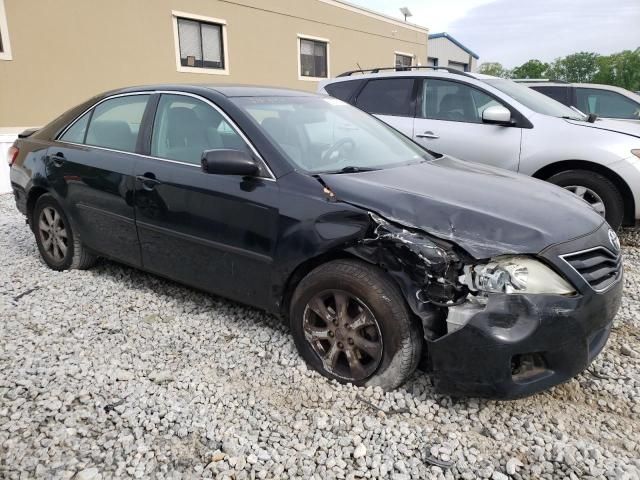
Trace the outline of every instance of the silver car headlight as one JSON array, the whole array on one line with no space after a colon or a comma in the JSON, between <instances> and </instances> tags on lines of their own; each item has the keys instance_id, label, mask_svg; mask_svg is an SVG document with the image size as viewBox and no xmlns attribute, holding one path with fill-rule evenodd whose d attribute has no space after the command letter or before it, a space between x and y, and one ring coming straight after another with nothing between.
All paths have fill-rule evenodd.
<instances>
[{"instance_id":1,"label":"silver car headlight","mask_svg":"<svg viewBox=\"0 0 640 480\"><path fill-rule=\"evenodd\" d=\"M505 256L492 259L489 263L465 267L464 281L471 289L485 293L501 293L514 294L518 293L537 294L546 294L569 295L575 293L575 289L564 279L540 261L524 256Z\"/></svg>"}]
</instances>

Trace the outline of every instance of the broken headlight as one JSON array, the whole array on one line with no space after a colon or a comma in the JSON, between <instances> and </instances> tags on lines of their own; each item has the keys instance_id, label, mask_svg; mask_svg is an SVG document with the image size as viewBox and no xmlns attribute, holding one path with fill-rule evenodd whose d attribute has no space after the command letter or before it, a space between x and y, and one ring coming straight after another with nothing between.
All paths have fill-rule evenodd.
<instances>
[{"instance_id":1,"label":"broken headlight","mask_svg":"<svg viewBox=\"0 0 640 480\"><path fill-rule=\"evenodd\" d=\"M492 259L489 263L465 267L464 283L468 285L470 289L486 293L503 293L512 294L516 293L539 294L551 294L566 295L575 293L575 289L564 279L548 267L539 261L532 258L521 256L506 256Z\"/></svg>"}]
</instances>

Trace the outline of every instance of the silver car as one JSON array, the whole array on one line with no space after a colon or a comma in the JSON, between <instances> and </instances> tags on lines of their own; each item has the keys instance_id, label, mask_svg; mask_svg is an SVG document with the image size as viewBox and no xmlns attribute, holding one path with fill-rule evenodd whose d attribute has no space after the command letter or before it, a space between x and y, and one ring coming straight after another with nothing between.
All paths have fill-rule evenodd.
<instances>
[{"instance_id":1,"label":"silver car","mask_svg":"<svg viewBox=\"0 0 640 480\"><path fill-rule=\"evenodd\" d=\"M421 144L431 151L519 172L562 186L583 198L615 228L623 224L633 224L640 216L640 125L612 120L593 119L546 96L510 80L479 74L461 72L450 69L406 69L400 72L393 68L351 72L319 84L319 92L326 93L356 106L376 116Z\"/></svg>"},{"instance_id":2,"label":"silver car","mask_svg":"<svg viewBox=\"0 0 640 480\"><path fill-rule=\"evenodd\" d=\"M546 95L566 105L575 107L587 114L594 114L602 118L618 119L633 122L640 124L640 95L620 87L600 84L580 83L572 83L544 80L530 80L514 80L519 83Z\"/></svg>"}]
</instances>

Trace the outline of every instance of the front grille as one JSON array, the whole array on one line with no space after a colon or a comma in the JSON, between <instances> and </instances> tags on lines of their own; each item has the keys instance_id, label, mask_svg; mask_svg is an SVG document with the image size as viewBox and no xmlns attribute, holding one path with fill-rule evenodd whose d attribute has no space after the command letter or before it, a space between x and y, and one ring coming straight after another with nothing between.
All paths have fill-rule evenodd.
<instances>
[{"instance_id":1,"label":"front grille","mask_svg":"<svg viewBox=\"0 0 640 480\"><path fill-rule=\"evenodd\" d=\"M561 256L570 266L580 274L583 278L594 290L599 291L605 290L618 279L622 266L622 254L615 254L606 248L602 247L597 247L589 250L563 255Z\"/></svg>"}]
</instances>

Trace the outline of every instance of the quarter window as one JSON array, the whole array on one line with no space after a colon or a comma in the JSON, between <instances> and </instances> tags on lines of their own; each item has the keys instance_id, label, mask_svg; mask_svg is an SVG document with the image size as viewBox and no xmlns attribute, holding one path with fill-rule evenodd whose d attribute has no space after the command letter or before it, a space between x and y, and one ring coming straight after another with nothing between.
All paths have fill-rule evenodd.
<instances>
[{"instance_id":1,"label":"quarter window","mask_svg":"<svg viewBox=\"0 0 640 480\"><path fill-rule=\"evenodd\" d=\"M330 95L341 100L345 101L349 101L353 95L360 87L365 80L348 80L350 81L345 81L333 83L326 86L325 89Z\"/></svg>"},{"instance_id":2,"label":"quarter window","mask_svg":"<svg viewBox=\"0 0 640 480\"><path fill-rule=\"evenodd\" d=\"M85 143L87 127L91 116L91 112L87 112L70 127L60 138L63 141L74 143L83 144Z\"/></svg>"},{"instance_id":3,"label":"quarter window","mask_svg":"<svg viewBox=\"0 0 640 480\"><path fill-rule=\"evenodd\" d=\"M316 78L328 78L328 42L313 39L303 38L299 38L300 60L300 73L301 77Z\"/></svg>"},{"instance_id":4,"label":"quarter window","mask_svg":"<svg viewBox=\"0 0 640 480\"><path fill-rule=\"evenodd\" d=\"M392 79L370 80L357 97L356 104L357 107L369 113L385 115L402 116L413 116L411 110L411 99L414 82L414 80L409 78L396 78Z\"/></svg>"},{"instance_id":5,"label":"quarter window","mask_svg":"<svg viewBox=\"0 0 640 480\"><path fill-rule=\"evenodd\" d=\"M577 106L581 111L588 114L593 113L605 118L640 119L640 104L618 93L599 89L576 88Z\"/></svg>"},{"instance_id":6,"label":"quarter window","mask_svg":"<svg viewBox=\"0 0 640 480\"><path fill-rule=\"evenodd\" d=\"M404 54L400 54L396 53L395 58L395 64L396 68L411 67L413 63L413 56Z\"/></svg>"},{"instance_id":7,"label":"quarter window","mask_svg":"<svg viewBox=\"0 0 640 480\"><path fill-rule=\"evenodd\" d=\"M163 94L159 102L153 128L151 151L152 156L199 165L204 151L218 149L244 149L248 151L247 145L233 127L223 118L222 114L203 101L190 97L181 95Z\"/></svg>"},{"instance_id":8,"label":"quarter window","mask_svg":"<svg viewBox=\"0 0 640 480\"><path fill-rule=\"evenodd\" d=\"M492 97L477 89L461 83L432 79L423 81L421 100L421 105L419 113L422 118L473 123L482 123L482 114L486 108L501 104Z\"/></svg>"},{"instance_id":9,"label":"quarter window","mask_svg":"<svg viewBox=\"0 0 640 480\"><path fill-rule=\"evenodd\" d=\"M180 65L186 67L212 69L225 69L224 56L223 33L224 25L185 18L177 18L177 22L179 46Z\"/></svg>"}]
</instances>

